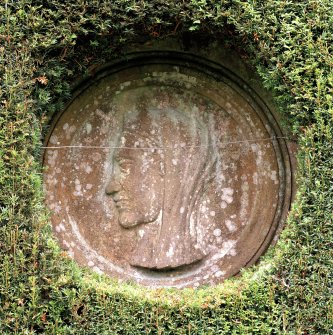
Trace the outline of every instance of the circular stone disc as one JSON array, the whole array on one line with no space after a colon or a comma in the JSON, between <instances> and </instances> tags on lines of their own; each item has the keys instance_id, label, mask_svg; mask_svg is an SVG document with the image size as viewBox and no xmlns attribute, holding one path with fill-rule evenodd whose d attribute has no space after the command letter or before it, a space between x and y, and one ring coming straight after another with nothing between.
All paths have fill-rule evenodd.
<instances>
[{"instance_id":1,"label":"circular stone disc","mask_svg":"<svg viewBox=\"0 0 333 335\"><path fill-rule=\"evenodd\" d=\"M52 212L52 222L55 234L68 253L81 264L122 280L131 280L150 287L167 286L184 287L218 283L235 274L242 268L256 261L272 240L285 210L289 205L289 175L288 158L282 141L277 139L279 130L269 110L241 80L226 70L201 60L174 53L167 55L134 57L127 62L112 66L77 95L54 123L44 156L45 173L44 181L48 206Z\"/></svg>"}]
</instances>

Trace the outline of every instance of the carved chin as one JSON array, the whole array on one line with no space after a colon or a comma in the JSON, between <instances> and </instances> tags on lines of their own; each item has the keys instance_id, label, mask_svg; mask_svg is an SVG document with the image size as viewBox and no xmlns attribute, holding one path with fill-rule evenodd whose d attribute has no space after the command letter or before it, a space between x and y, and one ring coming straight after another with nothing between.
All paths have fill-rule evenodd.
<instances>
[{"instance_id":1,"label":"carved chin","mask_svg":"<svg viewBox=\"0 0 333 335\"><path fill-rule=\"evenodd\" d=\"M126 210L127 211L120 211L118 220L120 225L125 228L130 228L135 226L141 223L136 214L130 211Z\"/></svg>"}]
</instances>

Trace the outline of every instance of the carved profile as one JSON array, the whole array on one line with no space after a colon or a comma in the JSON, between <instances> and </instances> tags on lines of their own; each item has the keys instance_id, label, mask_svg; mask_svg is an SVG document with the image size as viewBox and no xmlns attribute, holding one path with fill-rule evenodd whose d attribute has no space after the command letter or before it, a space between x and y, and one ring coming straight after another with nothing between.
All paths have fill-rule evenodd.
<instances>
[{"instance_id":1,"label":"carved profile","mask_svg":"<svg viewBox=\"0 0 333 335\"><path fill-rule=\"evenodd\" d=\"M242 268L256 261L269 244L289 206L290 182L289 157L281 143L270 139L280 133L272 122L274 118L254 102L250 91L244 90L242 81L232 82L229 72L218 80L212 74L216 69L192 62L192 56L184 63L182 59L173 62L171 56L161 58L161 63L147 63L138 59L135 66L119 64L119 69L94 82L80 93L56 120L51 131L44 157L44 182L47 203L51 212L54 232L62 247L80 264L123 281L129 280L151 287L195 287L199 285L212 285L232 276Z\"/></svg>"},{"instance_id":2,"label":"carved profile","mask_svg":"<svg viewBox=\"0 0 333 335\"><path fill-rule=\"evenodd\" d=\"M149 112L144 109L135 115L128 114L124 116L123 130L120 136L120 148L113 153L113 169L110 180L106 186L106 193L113 197L119 216L118 221L122 227L137 230L137 244L130 261L131 265L144 268L155 269L162 269L175 268L194 263L203 259L206 255L207 251L201 249L198 243L195 229L198 205L205 192L206 187L213 175L212 171L217 157L211 138L211 131L208 120L204 120L198 113L189 116L173 110L157 110Z\"/></svg>"}]
</instances>

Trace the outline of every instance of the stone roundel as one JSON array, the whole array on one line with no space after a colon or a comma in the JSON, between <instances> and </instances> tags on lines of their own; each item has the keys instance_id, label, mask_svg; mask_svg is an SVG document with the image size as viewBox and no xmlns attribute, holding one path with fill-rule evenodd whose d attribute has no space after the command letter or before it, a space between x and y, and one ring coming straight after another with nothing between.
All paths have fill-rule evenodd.
<instances>
[{"instance_id":1,"label":"stone roundel","mask_svg":"<svg viewBox=\"0 0 333 335\"><path fill-rule=\"evenodd\" d=\"M103 69L77 93L65 110L55 118L48 138L44 155L44 182L47 204L51 212L54 232L62 247L80 264L123 281L130 280L149 287L192 287L216 284L238 273L242 268L254 263L273 240L290 204L290 171L288 151L272 113L254 91L230 70L210 61L180 52L140 52L129 55L126 59Z\"/></svg>"}]
</instances>

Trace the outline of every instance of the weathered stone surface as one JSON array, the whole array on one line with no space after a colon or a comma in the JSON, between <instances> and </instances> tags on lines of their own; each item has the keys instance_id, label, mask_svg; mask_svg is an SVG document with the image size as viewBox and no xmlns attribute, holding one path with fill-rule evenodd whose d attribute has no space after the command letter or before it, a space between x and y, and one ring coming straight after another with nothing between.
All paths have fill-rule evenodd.
<instances>
[{"instance_id":1,"label":"weathered stone surface","mask_svg":"<svg viewBox=\"0 0 333 335\"><path fill-rule=\"evenodd\" d=\"M172 53L168 56L164 53L159 56L133 57L132 61L112 67L78 95L55 122L47 144L44 161L46 167L45 184L47 203L52 212L52 221L55 233L63 247L81 264L123 280L133 280L147 286L171 286L182 287L217 283L235 274L243 267L254 262L271 242L290 201L290 182L289 159L282 140L274 139L277 134L277 125L269 111L237 77L227 76L223 69L210 68L208 64Z\"/></svg>"}]
</instances>

